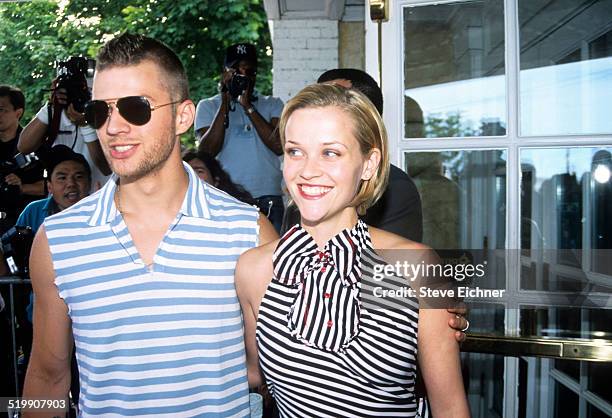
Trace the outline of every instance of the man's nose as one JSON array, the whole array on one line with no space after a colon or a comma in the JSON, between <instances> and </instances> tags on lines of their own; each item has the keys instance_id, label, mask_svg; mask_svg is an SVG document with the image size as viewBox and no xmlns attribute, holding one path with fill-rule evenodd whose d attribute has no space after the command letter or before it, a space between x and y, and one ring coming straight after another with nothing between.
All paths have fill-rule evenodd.
<instances>
[{"instance_id":1,"label":"man's nose","mask_svg":"<svg viewBox=\"0 0 612 418\"><path fill-rule=\"evenodd\" d=\"M116 107L116 105L110 105L109 108L109 113L107 118L107 122L106 129L109 134L115 134L129 130L129 123L125 120Z\"/></svg>"},{"instance_id":2,"label":"man's nose","mask_svg":"<svg viewBox=\"0 0 612 418\"><path fill-rule=\"evenodd\" d=\"M75 187L77 183L77 181L75 177L69 176L66 179L66 187Z\"/></svg>"}]
</instances>

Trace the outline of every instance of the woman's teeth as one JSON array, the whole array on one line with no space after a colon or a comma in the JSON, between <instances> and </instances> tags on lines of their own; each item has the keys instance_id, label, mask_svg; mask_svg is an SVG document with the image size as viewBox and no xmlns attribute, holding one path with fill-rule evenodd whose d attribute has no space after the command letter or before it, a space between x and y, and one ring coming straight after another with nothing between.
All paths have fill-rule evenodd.
<instances>
[{"instance_id":1,"label":"woman's teeth","mask_svg":"<svg viewBox=\"0 0 612 418\"><path fill-rule=\"evenodd\" d=\"M301 188L303 192L304 193L308 195L322 195L326 194L330 189L331 191L331 187L319 186L306 186L302 185Z\"/></svg>"}]
</instances>

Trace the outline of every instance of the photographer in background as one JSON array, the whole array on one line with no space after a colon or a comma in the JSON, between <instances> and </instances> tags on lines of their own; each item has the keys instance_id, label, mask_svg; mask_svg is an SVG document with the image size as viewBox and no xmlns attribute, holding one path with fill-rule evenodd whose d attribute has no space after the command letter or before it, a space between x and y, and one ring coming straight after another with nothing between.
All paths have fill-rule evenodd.
<instances>
[{"instance_id":1,"label":"photographer in background","mask_svg":"<svg viewBox=\"0 0 612 418\"><path fill-rule=\"evenodd\" d=\"M257 66L257 53L254 45L247 43L240 43L227 47L218 95L200 101L197 106L194 126L199 144L199 151L206 152L216 157L235 183L241 184L256 200L259 207L279 232L284 212L281 187L282 175L279 156L282 152L277 126L283 107L282 100L273 97L258 95L254 88L256 80Z\"/></svg>"},{"instance_id":2,"label":"photographer in background","mask_svg":"<svg viewBox=\"0 0 612 418\"><path fill-rule=\"evenodd\" d=\"M52 92L49 102L42 107L35 117L23 130L19 138L18 149L23 153L31 152L37 150L43 145L48 148L57 145L62 144L67 146L77 153L82 154L91 166L93 191L102 186L106 181L111 171L102 152L95 130L85 124L83 113L85 103L91 98L87 85L87 75L93 75L93 67L88 69L88 63L93 61L80 57L71 57L70 59L58 63L58 77L53 80L51 88Z\"/></svg>"},{"instance_id":3,"label":"photographer in background","mask_svg":"<svg viewBox=\"0 0 612 418\"><path fill-rule=\"evenodd\" d=\"M6 85L0 85L0 212L4 213L2 225L0 225L0 234L13 225L17 216L26 204L44 195L44 190L42 176L42 168L29 164L25 158L15 158L19 152L17 146L19 135L22 129L19 123L25 109L25 97L20 89Z\"/></svg>"},{"instance_id":4,"label":"photographer in background","mask_svg":"<svg viewBox=\"0 0 612 418\"><path fill-rule=\"evenodd\" d=\"M91 169L84 156L75 152L68 147L60 144L53 147L47 157L47 186L50 194L47 198L35 201L29 204L20 215L16 224L17 228L31 227L30 242L31 246L31 240L46 217L62 211L76 203L88 195L91 187ZM19 371L20 376L24 376L31 350L32 336L32 318L33 302L30 288L18 302L17 314L18 328L18 341L22 348L24 355L23 369ZM78 378L73 380L75 385L72 390L74 399L78 398ZM3 253L1 259L0 273L7 273ZM15 254L17 259L28 259L22 254ZM25 266L18 266L21 271L25 271ZM29 306L27 301L29 296ZM27 305L27 310L23 308Z\"/></svg>"}]
</instances>

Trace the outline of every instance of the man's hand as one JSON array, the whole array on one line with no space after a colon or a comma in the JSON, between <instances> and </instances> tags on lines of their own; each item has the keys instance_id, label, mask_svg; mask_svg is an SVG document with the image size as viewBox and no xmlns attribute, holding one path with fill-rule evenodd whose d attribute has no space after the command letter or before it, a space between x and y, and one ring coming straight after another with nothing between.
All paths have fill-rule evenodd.
<instances>
[{"instance_id":1,"label":"man's hand","mask_svg":"<svg viewBox=\"0 0 612 418\"><path fill-rule=\"evenodd\" d=\"M246 110L252 107L251 99L253 95L254 84L251 79L251 81L247 89L242 91L241 95L237 98L242 107Z\"/></svg>"},{"instance_id":2,"label":"man's hand","mask_svg":"<svg viewBox=\"0 0 612 418\"><path fill-rule=\"evenodd\" d=\"M49 101L52 105L59 105L66 106L68 102L68 98L66 89L62 88L58 89L57 86L57 78L54 78L51 84L51 95Z\"/></svg>"},{"instance_id":3,"label":"man's hand","mask_svg":"<svg viewBox=\"0 0 612 418\"><path fill-rule=\"evenodd\" d=\"M251 94L249 90L244 90L238 98L238 101L242 107L246 110L252 107L251 101L250 100Z\"/></svg>"},{"instance_id":4,"label":"man's hand","mask_svg":"<svg viewBox=\"0 0 612 418\"><path fill-rule=\"evenodd\" d=\"M85 119L85 115L75 110L75 109L72 103L67 107L66 112L66 114L70 121L74 123L75 125L80 126L84 126L86 123Z\"/></svg>"},{"instance_id":5,"label":"man's hand","mask_svg":"<svg viewBox=\"0 0 612 418\"><path fill-rule=\"evenodd\" d=\"M14 186L18 186L21 192L23 191L23 187L21 179L15 174L11 173L5 176L5 182L10 185Z\"/></svg>"},{"instance_id":6,"label":"man's hand","mask_svg":"<svg viewBox=\"0 0 612 418\"><path fill-rule=\"evenodd\" d=\"M221 76L221 81L220 83L223 91L223 86L226 90L227 89L229 82L233 76L236 72L236 70L232 68L225 68Z\"/></svg>"},{"instance_id":7,"label":"man's hand","mask_svg":"<svg viewBox=\"0 0 612 418\"><path fill-rule=\"evenodd\" d=\"M461 343L467 338L465 333L469 327L469 322L467 318L468 310L466 306L463 303L462 305L452 308L447 309L447 311L455 315L454 317L449 320L448 325L452 328L456 330L454 335L457 342Z\"/></svg>"}]
</instances>

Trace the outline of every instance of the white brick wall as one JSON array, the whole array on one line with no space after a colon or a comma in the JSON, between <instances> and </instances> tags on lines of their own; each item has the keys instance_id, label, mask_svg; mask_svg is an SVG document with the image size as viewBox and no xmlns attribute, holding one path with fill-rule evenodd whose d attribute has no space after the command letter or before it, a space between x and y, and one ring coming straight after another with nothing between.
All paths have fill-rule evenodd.
<instances>
[{"instance_id":1,"label":"white brick wall","mask_svg":"<svg viewBox=\"0 0 612 418\"><path fill-rule=\"evenodd\" d=\"M338 21L322 19L288 19L271 21L273 27L273 95L280 98L285 102L305 86L315 82L319 75L326 70L338 67Z\"/></svg>"}]
</instances>

